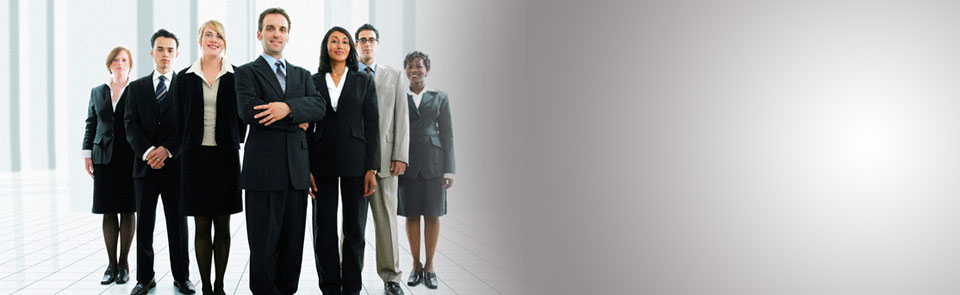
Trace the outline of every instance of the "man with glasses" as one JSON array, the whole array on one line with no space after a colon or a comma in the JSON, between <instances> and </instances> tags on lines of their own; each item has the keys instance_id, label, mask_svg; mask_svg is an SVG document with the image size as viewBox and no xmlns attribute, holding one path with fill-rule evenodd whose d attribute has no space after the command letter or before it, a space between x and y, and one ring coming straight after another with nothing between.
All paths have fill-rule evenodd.
<instances>
[{"instance_id":1,"label":"man with glasses","mask_svg":"<svg viewBox=\"0 0 960 295\"><path fill-rule=\"evenodd\" d=\"M371 24L364 24L355 33L356 46L359 54L359 70L373 76L378 96L380 137L381 167L390 167L389 171L382 169L377 175L379 185L369 199L370 208L373 213L376 241L377 272L385 284L385 294L404 294L400 285L401 279L398 252L397 195L398 184L396 176L404 173L408 160L409 140L409 129L408 105L405 93L406 88L402 83L401 76L398 71L385 65L375 63L379 39L379 31Z\"/></svg>"}]
</instances>

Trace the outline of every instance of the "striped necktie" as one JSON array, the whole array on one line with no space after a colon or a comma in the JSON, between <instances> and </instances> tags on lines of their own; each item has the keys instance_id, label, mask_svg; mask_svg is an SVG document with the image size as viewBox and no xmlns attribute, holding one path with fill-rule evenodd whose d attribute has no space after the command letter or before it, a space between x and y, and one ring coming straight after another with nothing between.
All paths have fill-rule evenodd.
<instances>
[{"instance_id":1,"label":"striped necktie","mask_svg":"<svg viewBox=\"0 0 960 295\"><path fill-rule=\"evenodd\" d=\"M276 75L283 92L285 92L286 82L285 84L286 78L286 76L284 72L284 64L280 61L279 60L275 63L276 67Z\"/></svg>"},{"instance_id":2,"label":"striped necktie","mask_svg":"<svg viewBox=\"0 0 960 295\"><path fill-rule=\"evenodd\" d=\"M167 94L167 87L165 83L166 77L164 76L160 76L159 78L159 82L155 93L156 97L158 103L162 103L165 98L166 98Z\"/></svg>"}]
</instances>

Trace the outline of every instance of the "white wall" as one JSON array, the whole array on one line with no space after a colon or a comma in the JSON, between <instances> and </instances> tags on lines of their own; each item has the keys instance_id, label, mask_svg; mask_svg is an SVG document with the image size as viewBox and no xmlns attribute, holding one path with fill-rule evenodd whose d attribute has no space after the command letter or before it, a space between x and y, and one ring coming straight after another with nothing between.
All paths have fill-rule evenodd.
<instances>
[{"instance_id":1,"label":"white wall","mask_svg":"<svg viewBox=\"0 0 960 295\"><path fill-rule=\"evenodd\" d=\"M10 73L10 45L19 50L20 74L19 109L10 111L10 79L0 79L0 113L5 114L15 111L20 117L20 128L14 131L20 138L22 171L41 171L55 165L59 181L70 182L77 210L88 210L92 181L84 172L79 154L90 90L106 81L105 57L114 46L124 46L134 54L132 80L147 74L153 66L148 54L150 47L149 35L139 36L138 26L149 26L144 32L165 28L180 37L180 56L173 66L178 70L188 67L193 61L190 56L199 56L199 46L191 41L199 23L214 18L224 23L228 39L227 60L238 66L253 60L263 51L256 37L256 21L260 12L269 7L281 7L287 10L292 20L291 38L284 54L289 61L314 73L319 63L320 41L331 25L341 25L352 33L363 23L373 23L381 32L378 62L402 69L401 60L410 46L430 54L434 64L428 84L450 93L455 120L459 175L456 189L450 193L461 199L450 205L454 208L485 198L476 192L491 191L481 183L498 180L485 175L495 171L495 162L479 161L509 149L484 140L506 126L504 122L489 119L489 115L504 111L507 105L490 102L491 88L508 87L516 81L499 80L495 70L511 70L522 62L490 58L519 49L494 32L502 32L510 24L497 17L518 17L503 7L504 1L484 2L407 0L412 2L379 0L363 1L303 1L291 2L262 0L228 1L224 0L196 1L197 8L191 8L192 0L159 1L141 0L153 7L151 24L138 19L138 1L99 0L77 1L54 0L54 27L47 28L47 1L10 0L19 4L20 43L0 46L0 73ZM0 140L0 172L11 172L10 140ZM54 40L56 50L53 55L55 87L48 89L47 40ZM55 136L55 162L51 163L48 135L51 120ZM10 124L0 124L0 138L12 139ZM52 114L48 109L47 94L50 90L57 95ZM411 4L416 8L415 15L403 16L404 8ZM8 2L0 5L0 16L8 16ZM0 31L0 40L9 40L9 27ZM406 36L415 36L415 42L405 42ZM336 9L336 13L325 13L328 8ZM190 17L196 12L196 24ZM370 18L371 5L375 16Z\"/></svg>"}]
</instances>

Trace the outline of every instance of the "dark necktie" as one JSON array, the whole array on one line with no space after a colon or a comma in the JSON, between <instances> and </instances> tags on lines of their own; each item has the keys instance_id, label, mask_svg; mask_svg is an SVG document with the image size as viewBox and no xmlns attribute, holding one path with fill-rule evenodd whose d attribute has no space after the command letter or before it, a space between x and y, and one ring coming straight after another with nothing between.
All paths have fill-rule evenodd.
<instances>
[{"instance_id":1,"label":"dark necktie","mask_svg":"<svg viewBox=\"0 0 960 295\"><path fill-rule=\"evenodd\" d=\"M162 103L165 98L166 98L167 92L167 87L165 84L166 77L164 76L160 76L159 78L159 82L155 93L156 97L158 103Z\"/></svg>"},{"instance_id":2,"label":"dark necktie","mask_svg":"<svg viewBox=\"0 0 960 295\"><path fill-rule=\"evenodd\" d=\"M374 75L372 68L370 67L368 67L366 68L365 69L366 72L372 79Z\"/></svg>"},{"instance_id":3,"label":"dark necktie","mask_svg":"<svg viewBox=\"0 0 960 295\"><path fill-rule=\"evenodd\" d=\"M283 70L284 66L285 65L279 60L275 63L276 67L276 75L283 92L285 92L285 84L286 76Z\"/></svg>"}]
</instances>

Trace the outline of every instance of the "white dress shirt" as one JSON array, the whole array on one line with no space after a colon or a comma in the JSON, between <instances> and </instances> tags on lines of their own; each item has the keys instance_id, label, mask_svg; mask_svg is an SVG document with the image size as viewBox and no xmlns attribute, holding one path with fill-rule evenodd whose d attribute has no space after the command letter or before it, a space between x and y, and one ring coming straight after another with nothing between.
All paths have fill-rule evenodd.
<instances>
[{"instance_id":1,"label":"white dress shirt","mask_svg":"<svg viewBox=\"0 0 960 295\"><path fill-rule=\"evenodd\" d=\"M338 101L340 97L348 73L345 71L341 77L339 83L336 83L335 84L330 72L326 73L325 76L328 92L331 102L331 106L335 112L338 107Z\"/></svg>"}]
</instances>

